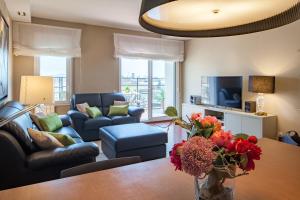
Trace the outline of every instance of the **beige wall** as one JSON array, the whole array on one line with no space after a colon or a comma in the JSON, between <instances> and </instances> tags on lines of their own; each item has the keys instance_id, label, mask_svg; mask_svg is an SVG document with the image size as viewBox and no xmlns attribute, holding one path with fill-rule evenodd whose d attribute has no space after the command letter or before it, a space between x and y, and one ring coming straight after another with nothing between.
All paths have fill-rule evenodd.
<instances>
[{"instance_id":1,"label":"beige wall","mask_svg":"<svg viewBox=\"0 0 300 200\"><path fill-rule=\"evenodd\" d=\"M240 75L244 76L244 93L243 95L245 100L254 100L256 96L247 91L248 84L247 75L276 75L276 93L266 95L265 102L266 111L278 115L279 121L279 131L296 130L300 131L300 21L280 28L275 29L258 33L239 36L215 38L193 39L185 43L186 59L184 65L184 78L183 89L185 102L188 102L190 94L200 94L200 87L199 77L203 75L226 75L230 76L235 75Z\"/></svg>"},{"instance_id":2,"label":"beige wall","mask_svg":"<svg viewBox=\"0 0 300 200\"><path fill-rule=\"evenodd\" d=\"M153 36L154 37L159 37L159 35L148 33L133 31L112 28L88 25L42 19L36 18L32 18L33 23L78 28L82 29L82 36L81 41L82 55L81 59L75 59L74 74L74 84L73 88L76 93L95 92L111 92L119 90L119 69L118 60L113 57L114 50L113 33L118 33ZM35 60L31 57L15 56L14 58L15 62L14 67L15 70L14 75L15 84L14 89L14 99L18 99L19 93L20 76L23 74L29 75L34 73L33 66Z\"/></svg>"},{"instance_id":3,"label":"beige wall","mask_svg":"<svg viewBox=\"0 0 300 200\"><path fill-rule=\"evenodd\" d=\"M13 89L12 76L13 66L12 68L13 63L12 54L12 22L6 6L4 0L0 0L0 10L5 19L9 26L9 30L10 34L9 39L9 49L8 72L8 82L9 80L8 87L9 91L8 92L8 98L4 101L8 100L11 100L13 95L12 93Z\"/></svg>"}]
</instances>

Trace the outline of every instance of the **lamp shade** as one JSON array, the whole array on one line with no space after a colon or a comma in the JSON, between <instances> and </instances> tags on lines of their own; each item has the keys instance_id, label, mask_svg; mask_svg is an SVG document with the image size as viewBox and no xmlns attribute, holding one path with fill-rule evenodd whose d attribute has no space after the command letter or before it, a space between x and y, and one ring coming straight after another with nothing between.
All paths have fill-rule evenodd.
<instances>
[{"instance_id":1,"label":"lamp shade","mask_svg":"<svg viewBox=\"0 0 300 200\"><path fill-rule=\"evenodd\" d=\"M53 103L53 79L52 77L40 76L23 76L21 77L20 96L20 102L26 105L43 104L48 104L48 105Z\"/></svg>"},{"instance_id":2,"label":"lamp shade","mask_svg":"<svg viewBox=\"0 0 300 200\"><path fill-rule=\"evenodd\" d=\"M275 89L275 77L273 76L249 76L249 81L248 90L249 92L260 93L274 93Z\"/></svg>"},{"instance_id":3,"label":"lamp shade","mask_svg":"<svg viewBox=\"0 0 300 200\"><path fill-rule=\"evenodd\" d=\"M166 35L189 37L213 37L237 35L262 31L282 26L294 22L300 18L300 0L222 0L143 0L141 6L139 21L141 26L150 31Z\"/></svg>"}]
</instances>

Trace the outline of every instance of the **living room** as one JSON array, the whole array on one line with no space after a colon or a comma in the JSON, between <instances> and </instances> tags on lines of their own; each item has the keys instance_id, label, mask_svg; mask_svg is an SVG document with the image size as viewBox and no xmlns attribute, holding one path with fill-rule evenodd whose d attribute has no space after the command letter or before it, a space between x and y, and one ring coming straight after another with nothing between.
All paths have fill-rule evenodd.
<instances>
[{"instance_id":1,"label":"living room","mask_svg":"<svg viewBox=\"0 0 300 200\"><path fill-rule=\"evenodd\" d=\"M62 199L202 199L298 199L299 174L300 117L300 0L279 1L245 1L193 0L163 1L136 0L128 1L114 0L88 1L54 0L50 1L28 0L0 0L1 12L1 71L0 146L2 150L0 156L4 160L0 172L0 199L53 199L58 197ZM222 177L218 187L208 184L210 179ZM211 159L211 164L203 163Z\"/></svg>"}]
</instances>

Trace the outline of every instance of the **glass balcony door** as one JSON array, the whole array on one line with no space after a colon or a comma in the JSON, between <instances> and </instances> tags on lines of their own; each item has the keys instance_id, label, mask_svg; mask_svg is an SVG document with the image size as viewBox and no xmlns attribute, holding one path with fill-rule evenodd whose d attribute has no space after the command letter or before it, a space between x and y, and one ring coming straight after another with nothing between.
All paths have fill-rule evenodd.
<instances>
[{"instance_id":1,"label":"glass balcony door","mask_svg":"<svg viewBox=\"0 0 300 200\"><path fill-rule=\"evenodd\" d=\"M174 62L172 62L157 60L135 59L123 58L120 60L121 68L121 72L120 76L121 90L131 105L142 107L145 109L145 113L141 116L143 121L161 119L165 118L164 111L167 106L176 106L176 72L176 67Z\"/></svg>"}]
</instances>

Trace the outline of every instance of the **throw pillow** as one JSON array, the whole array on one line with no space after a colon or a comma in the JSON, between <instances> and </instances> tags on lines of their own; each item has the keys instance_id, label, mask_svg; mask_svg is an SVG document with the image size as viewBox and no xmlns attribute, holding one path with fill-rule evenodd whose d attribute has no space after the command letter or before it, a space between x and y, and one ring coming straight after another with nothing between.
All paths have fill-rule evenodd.
<instances>
[{"instance_id":1,"label":"throw pillow","mask_svg":"<svg viewBox=\"0 0 300 200\"><path fill-rule=\"evenodd\" d=\"M112 116L124 116L128 115L128 107L130 106L126 105L112 105L111 107L110 105L109 114L107 115Z\"/></svg>"},{"instance_id":2,"label":"throw pillow","mask_svg":"<svg viewBox=\"0 0 300 200\"><path fill-rule=\"evenodd\" d=\"M59 142L56 138L46 132L41 131L37 130L36 130L29 128L28 131L29 135L30 135L34 142L40 149L44 150L49 149L53 149L59 147L64 147L64 145Z\"/></svg>"},{"instance_id":3,"label":"throw pillow","mask_svg":"<svg viewBox=\"0 0 300 200\"><path fill-rule=\"evenodd\" d=\"M94 107L89 107L87 108L86 109L86 110L88 114L91 118L95 118L102 115L102 112L98 109L100 108Z\"/></svg>"},{"instance_id":4,"label":"throw pillow","mask_svg":"<svg viewBox=\"0 0 300 200\"><path fill-rule=\"evenodd\" d=\"M127 101L114 101L114 105L129 105L129 102Z\"/></svg>"},{"instance_id":5,"label":"throw pillow","mask_svg":"<svg viewBox=\"0 0 300 200\"><path fill-rule=\"evenodd\" d=\"M47 116L42 112L39 112L34 114L30 113L30 117L35 125L36 125L39 130L43 130L43 128L39 121L40 118L45 117Z\"/></svg>"},{"instance_id":6,"label":"throw pillow","mask_svg":"<svg viewBox=\"0 0 300 200\"><path fill-rule=\"evenodd\" d=\"M81 104L76 104L76 107L78 111L86 114L87 113L86 108L90 107L88 103L86 102Z\"/></svg>"},{"instance_id":7,"label":"throw pillow","mask_svg":"<svg viewBox=\"0 0 300 200\"><path fill-rule=\"evenodd\" d=\"M45 131L52 132L57 130L62 127L63 127L62 121L61 120L57 114L55 113L53 113L41 118L39 118L39 122L41 125L43 129L43 131Z\"/></svg>"},{"instance_id":8,"label":"throw pillow","mask_svg":"<svg viewBox=\"0 0 300 200\"><path fill-rule=\"evenodd\" d=\"M59 142L65 146L68 146L76 143L74 139L71 136L59 133L53 133L49 132L49 134L56 138Z\"/></svg>"}]
</instances>

